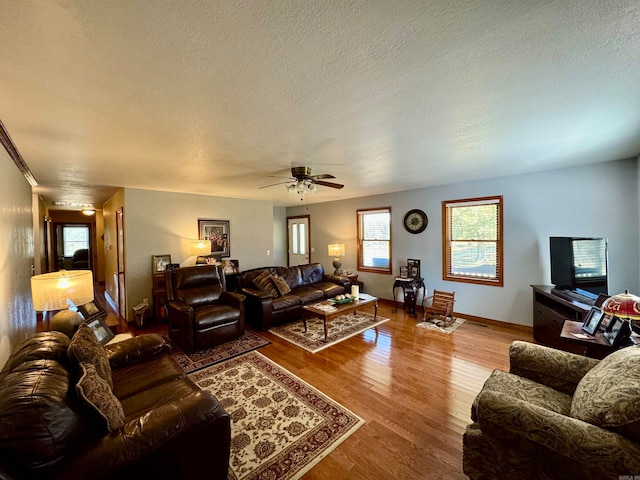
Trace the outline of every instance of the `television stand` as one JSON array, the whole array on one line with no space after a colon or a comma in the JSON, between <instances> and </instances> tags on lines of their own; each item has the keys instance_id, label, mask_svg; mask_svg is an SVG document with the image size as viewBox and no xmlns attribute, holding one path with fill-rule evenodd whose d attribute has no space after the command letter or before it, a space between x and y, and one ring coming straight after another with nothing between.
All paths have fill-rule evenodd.
<instances>
[{"instance_id":1,"label":"television stand","mask_svg":"<svg viewBox=\"0 0 640 480\"><path fill-rule=\"evenodd\" d=\"M553 294L570 301L576 301L583 304L593 306L597 298L597 295L592 296L589 292L579 289L575 290L564 289L560 288L552 288L552 292Z\"/></svg>"},{"instance_id":2,"label":"television stand","mask_svg":"<svg viewBox=\"0 0 640 480\"><path fill-rule=\"evenodd\" d=\"M584 303L583 299L577 300L569 296L561 296L553 286L533 285L533 336L536 341L544 345L583 355L585 350L577 343L561 337L562 330L566 320L583 323L586 316L591 309L591 304Z\"/></svg>"}]
</instances>

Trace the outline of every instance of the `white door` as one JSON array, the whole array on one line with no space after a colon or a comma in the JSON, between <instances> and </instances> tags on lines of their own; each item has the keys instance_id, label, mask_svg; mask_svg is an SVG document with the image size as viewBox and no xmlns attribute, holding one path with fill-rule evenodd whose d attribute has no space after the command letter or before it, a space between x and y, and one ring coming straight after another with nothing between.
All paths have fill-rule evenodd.
<instances>
[{"instance_id":1,"label":"white door","mask_svg":"<svg viewBox=\"0 0 640 480\"><path fill-rule=\"evenodd\" d=\"M298 217L287 217L288 241L288 266L302 265L310 263L310 248L309 215Z\"/></svg>"}]
</instances>

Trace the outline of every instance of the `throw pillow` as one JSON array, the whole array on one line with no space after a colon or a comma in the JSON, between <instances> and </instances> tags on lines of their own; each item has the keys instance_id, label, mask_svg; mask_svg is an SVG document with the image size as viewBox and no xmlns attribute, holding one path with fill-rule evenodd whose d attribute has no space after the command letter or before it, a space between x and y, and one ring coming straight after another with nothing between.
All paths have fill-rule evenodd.
<instances>
[{"instance_id":1,"label":"throw pillow","mask_svg":"<svg viewBox=\"0 0 640 480\"><path fill-rule=\"evenodd\" d=\"M581 379L574 394L571 407L571 416L594 425L612 430L640 441L640 347L627 347L611 354L602 360Z\"/></svg>"},{"instance_id":2,"label":"throw pillow","mask_svg":"<svg viewBox=\"0 0 640 480\"><path fill-rule=\"evenodd\" d=\"M268 272L270 271L265 270L253 279L253 283L257 288L266 292L276 297L278 293L275 286L273 282L273 276Z\"/></svg>"},{"instance_id":3,"label":"throw pillow","mask_svg":"<svg viewBox=\"0 0 640 480\"><path fill-rule=\"evenodd\" d=\"M273 277L273 281L276 288L280 296L288 294L288 293L292 291L285 279L281 277Z\"/></svg>"},{"instance_id":4,"label":"throw pillow","mask_svg":"<svg viewBox=\"0 0 640 480\"><path fill-rule=\"evenodd\" d=\"M125 421L125 413L122 405L113 393L110 386L97 374L95 366L91 363L81 362L80 365L82 375L75 388L78 396L89 408L94 413L100 424L104 426L108 432L116 430L123 426Z\"/></svg>"},{"instance_id":5,"label":"throw pillow","mask_svg":"<svg viewBox=\"0 0 640 480\"><path fill-rule=\"evenodd\" d=\"M98 374L109 386L112 390L113 385L110 365L105 348L100 344L92 330L85 324L81 324L71 341L67 353L70 359L79 363L83 362L90 363L94 365Z\"/></svg>"}]
</instances>

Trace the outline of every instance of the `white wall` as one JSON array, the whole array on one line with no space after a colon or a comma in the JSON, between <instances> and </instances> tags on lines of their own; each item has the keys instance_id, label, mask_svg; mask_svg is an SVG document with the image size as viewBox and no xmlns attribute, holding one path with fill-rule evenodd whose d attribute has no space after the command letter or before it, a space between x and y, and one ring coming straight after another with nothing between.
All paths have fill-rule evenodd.
<instances>
[{"instance_id":1,"label":"white wall","mask_svg":"<svg viewBox=\"0 0 640 480\"><path fill-rule=\"evenodd\" d=\"M273 244L272 261L271 265L287 265L288 258L287 245L287 234L286 211L286 207L273 207Z\"/></svg>"},{"instance_id":2,"label":"white wall","mask_svg":"<svg viewBox=\"0 0 640 480\"><path fill-rule=\"evenodd\" d=\"M151 302L152 277L151 262L152 255L171 254L172 262L184 265L193 265L196 259L191 254L191 240L198 239L198 219L230 220L230 259L238 259L242 270L273 264L274 243L274 210L271 202L133 189L124 189L125 245L128 318L132 317L131 308L146 298ZM272 253L268 257L267 249Z\"/></svg>"},{"instance_id":3,"label":"white wall","mask_svg":"<svg viewBox=\"0 0 640 480\"><path fill-rule=\"evenodd\" d=\"M0 190L0 230L4 236L0 245L0 365L4 365L14 345L35 331L36 317L31 301L30 286L31 267L34 261L33 238L32 192L29 184L4 149L0 149L0 176L2 183Z\"/></svg>"},{"instance_id":4,"label":"white wall","mask_svg":"<svg viewBox=\"0 0 640 480\"><path fill-rule=\"evenodd\" d=\"M628 289L632 292L639 292L638 211L639 180L636 159L614 162L421 189L404 192L309 205L308 212L311 216L311 243L316 252L313 260L321 262L326 270L332 270L331 259L326 253L328 243L339 242L347 246L342 268L356 271L356 209L391 206L392 212L392 275L358 272L367 292L390 300L393 280L408 258L421 259L421 271L429 292L436 288L456 292L456 311L491 319L532 326L532 284L550 284L549 236L606 236L609 240L610 293L614 294ZM493 195L504 195L504 288L442 281L441 201ZM401 224L405 213L412 208L421 208L430 217L427 231L417 235L406 232ZM288 216L308 213L303 207L292 207L287 210Z\"/></svg>"}]
</instances>

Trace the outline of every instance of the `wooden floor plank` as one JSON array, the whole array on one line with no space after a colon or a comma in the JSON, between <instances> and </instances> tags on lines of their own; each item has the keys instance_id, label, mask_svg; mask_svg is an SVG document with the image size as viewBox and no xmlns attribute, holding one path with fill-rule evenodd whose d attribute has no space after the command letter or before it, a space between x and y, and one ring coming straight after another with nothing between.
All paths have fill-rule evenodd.
<instances>
[{"instance_id":1,"label":"wooden floor plank","mask_svg":"<svg viewBox=\"0 0 640 480\"><path fill-rule=\"evenodd\" d=\"M462 469L462 435L468 422L472 402L493 369L508 369L508 351L510 343L515 340L533 341L531 332L506 325L481 325L475 322L466 322L449 335L417 327L419 320L400 311L393 313L390 305L381 304L377 315L390 318L389 322L314 354L305 351L268 332L257 332L273 343L259 350L265 355L363 418L366 423L305 475L305 480L366 479L465 479ZM152 326L147 331L166 331L166 325Z\"/></svg>"}]
</instances>

